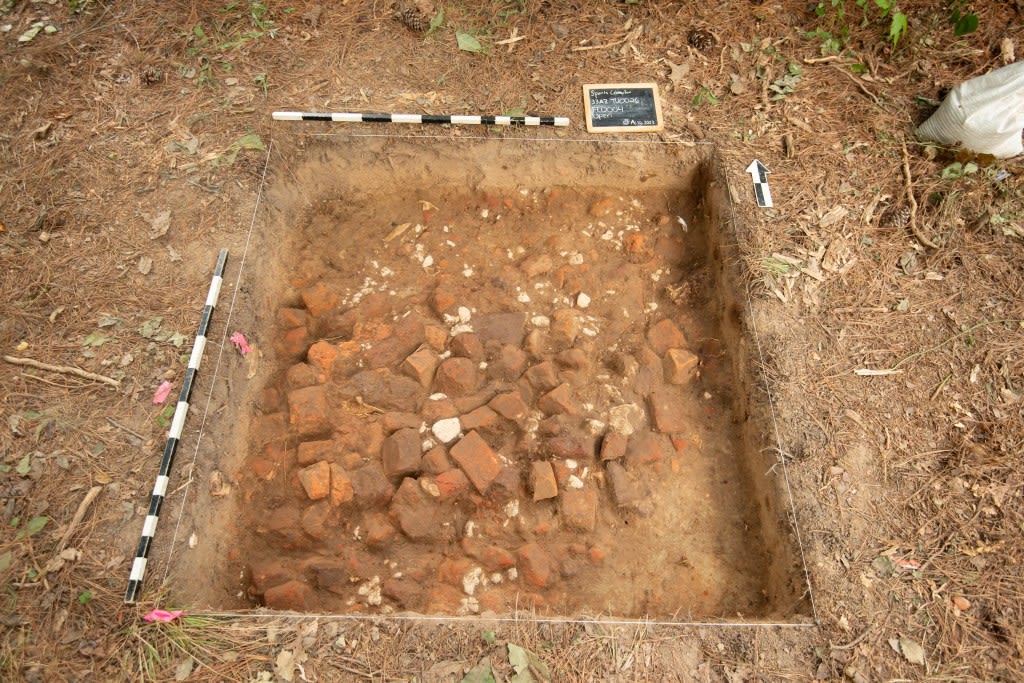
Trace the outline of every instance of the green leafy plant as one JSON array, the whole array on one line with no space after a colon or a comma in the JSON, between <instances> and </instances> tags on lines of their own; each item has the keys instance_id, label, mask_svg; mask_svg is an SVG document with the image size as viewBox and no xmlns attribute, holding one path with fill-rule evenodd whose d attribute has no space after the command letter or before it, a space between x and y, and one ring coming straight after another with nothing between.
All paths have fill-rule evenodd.
<instances>
[{"instance_id":1,"label":"green leafy plant","mask_svg":"<svg viewBox=\"0 0 1024 683\"><path fill-rule=\"evenodd\" d=\"M719 104L719 100L715 95L711 89L705 86L701 86L692 101L692 107L699 107L706 102L712 105L716 105Z\"/></svg>"},{"instance_id":2,"label":"green leafy plant","mask_svg":"<svg viewBox=\"0 0 1024 683\"><path fill-rule=\"evenodd\" d=\"M443 8L440 8L430 22L429 27L426 35L429 35L439 29L444 24L445 18L445 12Z\"/></svg>"},{"instance_id":3,"label":"green leafy plant","mask_svg":"<svg viewBox=\"0 0 1024 683\"><path fill-rule=\"evenodd\" d=\"M171 424L170 419L173 416L176 409L176 405L169 405L163 409L163 411L155 418L158 425L164 428L168 428Z\"/></svg>"},{"instance_id":4,"label":"green leafy plant","mask_svg":"<svg viewBox=\"0 0 1024 683\"><path fill-rule=\"evenodd\" d=\"M837 54L849 44L850 32L850 17L847 10L849 0L820 0L814 12L825 25L807 33L807 38L823 40L821 49L822 55ZM860 10L859 26L863 28L877 22L887 24L887 36L894 48L904 36L908 28L908 17L896 7L895 0L853 0L853 5Z\"/></svg>"},{"instance_id":5,"label":"green leafy plant","mask_svg":"<svg viewBox=\"0 0 1024 683\"><path fill-rule=\"evenodd\" d=\"M978 165L973 162L968 162L964 163L958 162L954 162L944 168L941 172L940 177L944 180L955 180L976 173L979 169Z\"/></svg>"},{"instance_id":6,"label":"green leafy plant","mask_svg":"<svg viewBox=\"0 0 1024 683\"><path fill-rule=\"evenodd\" d=\"M955 36L962 36L976 31L979 25L979 17L967 8L968 4L966 0L948 0L950 13L948 18L954 29Z\"/></svg>"},{"instance_id":7,"label":"green leafy plant","mask_svg":"<svg viewBox=\"0 0 1024 683\"><path fill-rule=\"evenodd\" d=\"M783 77L775 81L768 86L769 90L773 93L770 98L773 101L781 100L794 92L797 85L800 81L802 77L802 70L798 63L789 63L787 67L787 72Z\"/></svg>"}]
</instances>

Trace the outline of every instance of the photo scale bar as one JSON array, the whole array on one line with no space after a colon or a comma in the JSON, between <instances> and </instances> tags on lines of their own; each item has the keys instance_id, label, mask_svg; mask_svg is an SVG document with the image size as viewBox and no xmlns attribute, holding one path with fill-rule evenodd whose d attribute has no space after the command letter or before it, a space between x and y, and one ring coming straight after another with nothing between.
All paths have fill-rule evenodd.
<instances>
[{"instance_id":1,"label":"photo scale bar","mask_svg":"<svg viewBox=\"0 0 1024 683\"><path fill-rule=\"evenodd\" d=\"M124 599L125 604L134 604L139 597L151 547L159 519L160 510L169 485L169 475L188 411L190 397L205 348L210 321L218 300L228 253L228 249L222 249L219 254L184 379L170 427L164 451L137 549Z\"/></svg>"},{"instance_id":2,"label":"photo scale bar","mask_svg":"<svg viewBox=\"0 0 1024 683\"><path fill-rule=\"evenodd\" d=\"M390 123L423 124L526 126L543 126L566 127L570 125L569 117L506 116L406 114L396 113L352 113L338 112L330 113L277 111L272 113L273 120L284 121L318 121L356 123Z\"/></svg>"}]
</instances>

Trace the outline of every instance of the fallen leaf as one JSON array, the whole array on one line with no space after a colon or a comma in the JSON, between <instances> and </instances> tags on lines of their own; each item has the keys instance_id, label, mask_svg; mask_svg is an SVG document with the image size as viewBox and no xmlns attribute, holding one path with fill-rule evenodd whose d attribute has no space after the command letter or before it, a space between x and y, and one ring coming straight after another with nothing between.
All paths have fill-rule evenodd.
<instances>
[{"instance_id":1,"label":"fallen leaf","mask_svg":"<svg viewBox=\"0 0 1024 683\"><path fill-rule=\"evenodd\" d=\"M901 651L906 660L912 664L923 665L925 660L925 652L922 646L912 639L905 637L900 637L899 642Z\"/></svg>"},{"instance_id":2,"label":"fallen leaf","mask_svg":"<svg viewBox=\"0 0 1024 683\"><path fill-rule=\"evenodd\" d=\"M824 214L819 221L819 227L828 227L843 219L848 213L848 209L842 206L836 206Z\"/></svg>"},{"instance_id":3,"label":"fallen leaf","mask_svg":"<svg viewBox=\"0 0 1024 683\"><path fill-rule=\"evenodd\" d=\"M139 328L139 333L145 338L150 339L154 337L159 330L162 323L162 317L156 316L145 321Z\"/></svg>"},{"instance_id":4,"label":"fallen leaf","mask_svg":"<svg viewBox=\"0 0 1024 683\"><path fill-rule=\"evenodd\" d=\"M175 681L186 681L192 672L194 665L194 659L190 656L179 663L175 670Z\"/></svg>"},{"instance_id":5,"label":"fallen leaf","mask_svg":"<svg viewBox=\"0 0 1024 683\"><path fill-rule=\"evenodd\" d=\"M158 214L151 220L149 236L151 240L156 239L166 234L169 230L171 213L168 209Z\"/></svg>"},{"instance_id":6,"label":"fallen leaf","mask_svg":"<svg viewBox=\"0 0 1024 683\"><path fill-rule=\"evenodd\" d=\"M142 617L148 623L157 622L170 622L175 620L185 614L185 610L176 610L170 611L159 609L154 609Z\"/></svg>"},{"instance_id":7,"label":"fallen leaf","mask_svg":"<svg viewBox=\"0 0 1024 683\"><path fill-rule=\"evenodd\" d=\"M13 562L13 554L10 550L0 554L0 574L10 568Z\"/></svg>"},{"instance_id":8,"label":"fallen leaf","mask_svg":"<svg viewBox=\"0 0 1024 683\"><path fill-rule=\"evenodd\" d=\"M92 332L83 339L82 344L84 346L95 347L99 347L106 343L109 339L102 332Z\"/></svg>"},{"instance_id":9,"label":"fallen leaf","mask_svg":"<svg viewBox=\"0 0 1024 683\"><path fill-rule=\"evenodd\" d=\"M282 649L275 660L274 669L279 678L287 682L293 682L296 665L296 658L293 651L286 649Z\"/></svg>"},{"instance_id":10,"label":"fallen leaf","mask_svg":"<svg viewBox=\"0 0 1024 683\"><path fill-rule=\"evenodd\" d=\"M531 683L536 681L533 675L534 671L541 677L541 681L549 681L550 675L547 666L538 656L531 651L509 642L507 645L509 662L515 671L515 675L509 678L510 683Z\"/></svg>"},{"instance_id":11,"label":"fallen leaf","mask_svg":"<svg viewBox=\"0 0 1024 683\"><path fill-rule=\"evenodd\" d=\"M46 525L48 521L48 517L44 516L37 516L30 519L18 533L16 538L31 537L43 529Z\"/></svg>"},{"instance_id":12,"label":"fallen leaf","mask_svg":"<svg viewBox=\"0 0 1024 683\"><path fill-rule=\"evenodd\" d=\"M952 602L955 607L961 611L965 611L971 607L971 602L963 596L956 596L952 598Z\"/></svg>"},{"instance_id":13,"label":"fallen leaf","mask_svg":"<svg viewBox=\"0 0 1024 683\"><path fill-rule=\"evenodd\" d=\"M153 264L153 258L146 256L142 256L139 260L138 265L138 269L141 274L147 275L151 272Z\"/></svg>"},{"instance_id":14,"label":"fallen leaf","mask_svg":"<svg viewBox=\"0 0 1024 683\"><path fill-rule=\"evenodd\" d=\"M490 663L487 659L483 659L476 666L469 670L461 680L460 683L495 683L495 678Z\"/></svg>"},{"instance_id":15,"label":"fallen leaf","mask_svg":"<svg viewBox=\"0 0 1024 683\"><path fill-rule=\"evenodd\" d=\"M472 35L466 32L460 31L456 31L457 44L460 50L472 52L481 52L483 48L477 39Z\"/></svg>"},{"instance_id":16,"label":"fallen leaf","mask_svg":"<svg viewBox=\"0 0 1024 683\"><path fill-rule=\"evenodd\" d=\"M156 405L164 403L172 389L172 384L168 381L164 380L158 387L153 396L152 402Z\"/></svg>"},{"instance_id":17,"label":"fallen leaf","mask_svg":"<svg viewBox=\"0 0 1024 683\"><path fill-rule=\"evenodd\" d=\"M670 61L668 63L671 70L669 75L669 79L675 87L680 86L686 79L689 75L690 71L690 67L689 63L676 64Z\"/></svg>"},{"instance_id":18,"label":"fallen leaf","mask_svg":"<svg viewBox=\"0 0 1024 683\"><path fill-rule=\"evenodd\" d=\"M56 572L63 568L67 561L62 558L63 557L57 556L50 559L44 567L42 571L46 574L51 574Z\"/></svg>"},{"instance_id":19,"label":"fallen leaf","mask_svg":"<svg viewBox=\"0 0 1024 683\"><path fill-rule=\"evenodd\" d=\"M248 343L244 335L240 332L236 331L228 339L233 343L240 353L244 356L251 352L251 348Z\"/></svg>"}]
</instances>

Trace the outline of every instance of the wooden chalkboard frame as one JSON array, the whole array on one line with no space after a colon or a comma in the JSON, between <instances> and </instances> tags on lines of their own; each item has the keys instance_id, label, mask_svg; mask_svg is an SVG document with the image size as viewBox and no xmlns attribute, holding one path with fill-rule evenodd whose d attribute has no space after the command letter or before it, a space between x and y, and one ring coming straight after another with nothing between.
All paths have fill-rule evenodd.
<instances>
[{"instance_id":1,"label":"wooden chalkboard frame","mask_svg":"<svg viewBox=\"0 0 1024 683\"><path fill-rule=\"evenodd\" d=\"M628 132L649 132L662 130L664 126L658 88L657 84L652 82L638 83L590 84L583 86L583 94L587 132L597 133ZM622 125L610 126L594 125L592 106L592 93L596 90L648 91L653 100L655 125Z\"/></svg>"}]
</instances>

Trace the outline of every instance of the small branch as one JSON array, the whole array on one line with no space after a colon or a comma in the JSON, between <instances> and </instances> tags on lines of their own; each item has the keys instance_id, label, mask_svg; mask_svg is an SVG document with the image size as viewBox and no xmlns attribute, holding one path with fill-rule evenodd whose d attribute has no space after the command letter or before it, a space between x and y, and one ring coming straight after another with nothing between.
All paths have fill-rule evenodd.
<instances>
[{"instance_id":1,"label":"small branch","mask_svg":"<svg viewBox=\"0 0 1024 683\"><path fill-rule=\"evenodd\" d=\"M93 486L87 493L85 497L79 505L72 519L62 537L57 547L56 554L60 554L64 549L71 536L84 517L89 507L102 490L102 486Z\"/></svg>"},{"instance_id":2,"label":"small branch","mask_svg":"<svg viewBox=\"0 0 1024 683\"><path fill-rule=\"evenodd\" d=\"M848 78L868 97L880 108L882 104L882 100L864 86L862 82L842 68L833 64L832 67L833 68Z\"/></svg>"},{"instance_id":3,"label":"small branch","mask_svg":"<svg viewBox=\"0 0 1024 683\"><path fill-rule=\"evenodd\" d=\"M79 368L70 366L58 366L45 363L29 358L22 358L7 355L3 356L4 361L16 365L26 366L57 373L68 374L104 383L116 388L120 388L120 382L116 379L83 370Z\"/></svg>"},{"instance_id":4,"label":"small branch","mask_svg":"<svg viewBox=\"0 0 1024 683\"><path fill-rule=\"evenodd\" d=\"M913 190L912 177L909 164L909 156L905 141L901 139L901 147L903 159L903 169L906 185L906 195L910 206L909 225L916 238L924 245L937 250L939 246L922 233L917 223L917 211L918 207Z\"/></svg>"},{"instance_id":5,"label":"small branch","mask_svg":"<svg viewBox=\"0 0 1024 683\"><path fill-rule=\"evenodd\" d=\"M124 431L130 435L135 437L141 441L146 441L146 437L135 431L123 425L111 418L107 417L107 421L113 426L118 428Z\"/></svg>"}]
</instances>

